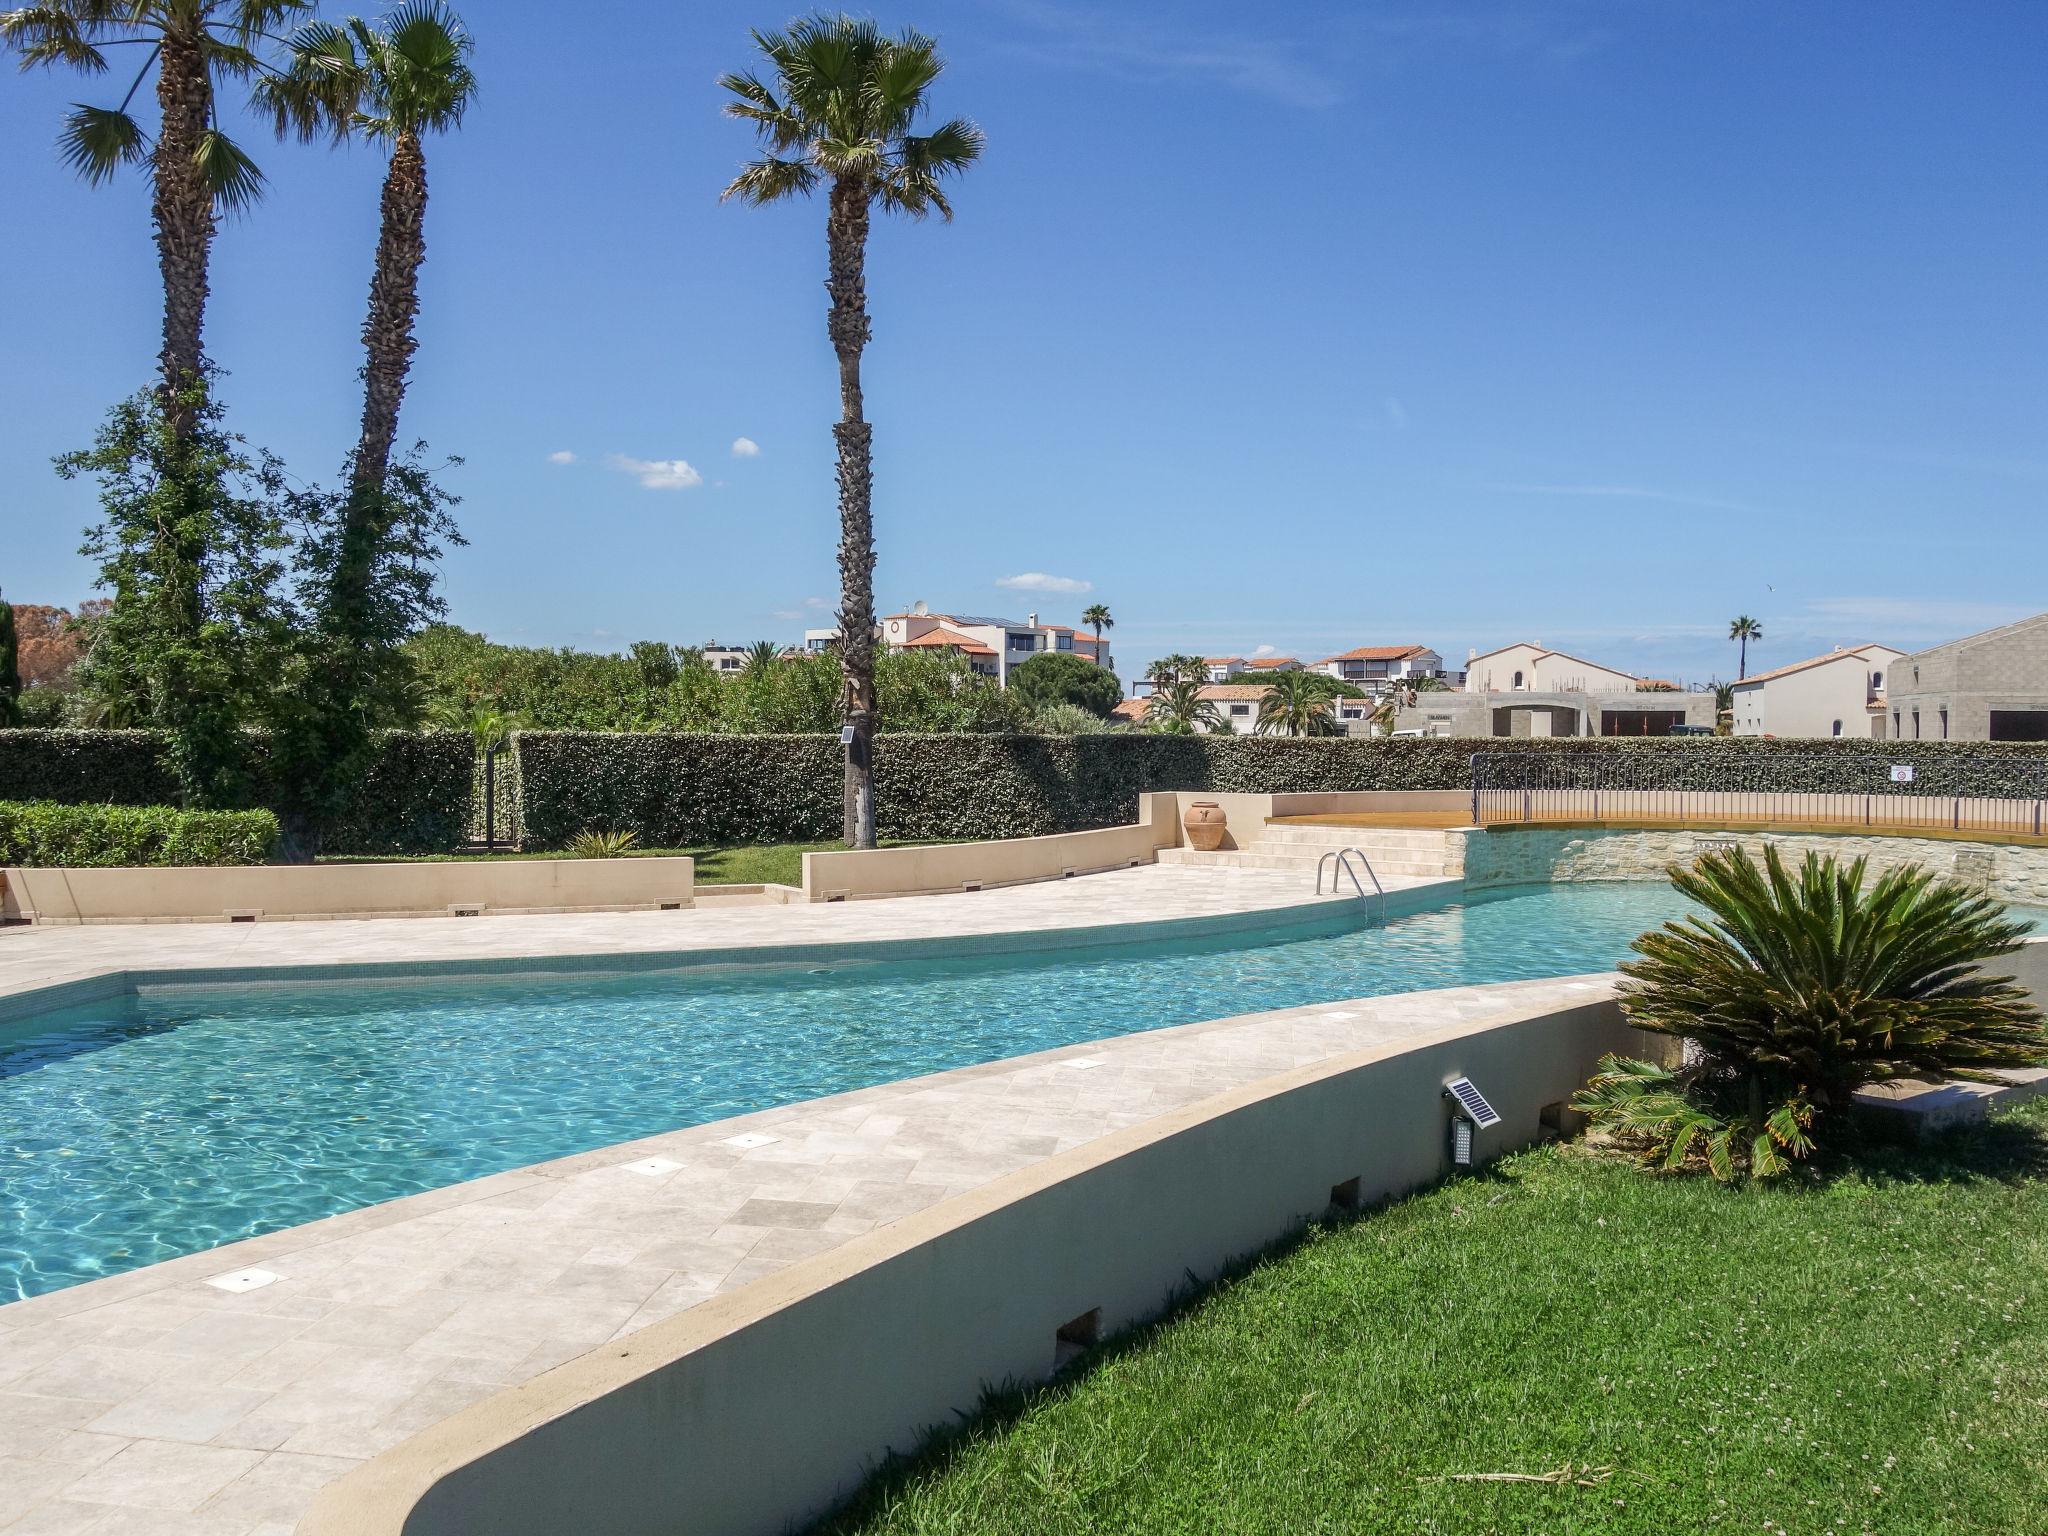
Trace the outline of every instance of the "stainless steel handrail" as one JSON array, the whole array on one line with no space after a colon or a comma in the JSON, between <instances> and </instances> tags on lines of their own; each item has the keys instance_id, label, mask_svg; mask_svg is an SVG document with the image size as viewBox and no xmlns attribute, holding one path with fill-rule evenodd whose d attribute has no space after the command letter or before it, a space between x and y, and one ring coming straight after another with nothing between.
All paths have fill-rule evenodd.
<instances>
[{"instance_id":1,"label":"stainless steel handrail","mask_svg":"<svg viewBox=\"0 0 2048 1536\"><path fill-rule=\"evenodd\" d=\"M1354 846L1327 852L1318 860L1316 882L1316 895L1323 894L1323 872L1325 865L1334 859L1335 865L1331 878L1331 893L1335 894L1337 890L1336 870L1350 874L1360 901L1366 901L1366 894L1356 869L1352 867L1351 856L1355 855L1373 884L1380 903L1380 921L1384 924L1387 917L1387 897L1383 886L1362 849Z\"/></svg>"}]
</instances>

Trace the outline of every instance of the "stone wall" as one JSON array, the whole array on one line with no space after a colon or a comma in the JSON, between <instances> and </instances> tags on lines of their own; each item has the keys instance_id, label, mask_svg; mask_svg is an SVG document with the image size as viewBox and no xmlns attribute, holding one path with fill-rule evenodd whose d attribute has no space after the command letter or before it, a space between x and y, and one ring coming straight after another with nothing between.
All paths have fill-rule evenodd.
<instances>
[{"instance_id":1,"label":"stone wall","mask_svg":"<svg viewBox=\"0 0 2048 1536\"><path fill-rule=\"evenodd\" d=\"M1789 861L1815 850L1848 859L1867 856L1874 874L1913 862L1982 888L2003 900L2048 907L2048 848L1912 837L1577 827L1505 826L1488 829L1457 829L1446 833L1447 874L1462 875L1470 889L1558 881L1661 879L1673 863L1689 862L1708 849L1737 843L1757 858L1766 844L1776 846Z\"/></svg>"}]
</instances>

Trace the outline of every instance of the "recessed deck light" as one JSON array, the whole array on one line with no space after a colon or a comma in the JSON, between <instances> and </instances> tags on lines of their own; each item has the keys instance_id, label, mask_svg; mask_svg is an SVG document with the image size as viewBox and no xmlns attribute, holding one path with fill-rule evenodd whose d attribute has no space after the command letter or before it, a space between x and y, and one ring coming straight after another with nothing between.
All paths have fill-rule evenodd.
<instances>
[{"instance_id":1,"label":"recessed deck light","mask_svg":"<svg viewBox=\"0 0 2048 1536\"><path fill-rule=\"evenodd\" d=\"M242 1293L267 1286L282 1278L275 1273L261 1268L252 1267L212 1277L204 1281L207 1285L232 1293Z\"/></svg>"},{"instance_id":2,"label":"recessed deck light","mask_svg":"<svg viewBox=\"0 0 2048 1536\"><path fill-rule=\"evenodd\" d=\"M745 1133L724 1139L722 1144L744 1150L765 1146L777 1142L779 1138L761 1133Z\"/></svg>"},{"instance_id":3,"label":"recessed deck light","mask_svg":"<svg viewBox=\"0 0 2048 1536\"><path fill-rule=\"evenodd\" d=\"M618 1165L623 1170L650 1177L665 1175L679 1170L683 1165L676 1161L661 1157L652 1157L634 1162Z\"/></svg>"}]
</instances>

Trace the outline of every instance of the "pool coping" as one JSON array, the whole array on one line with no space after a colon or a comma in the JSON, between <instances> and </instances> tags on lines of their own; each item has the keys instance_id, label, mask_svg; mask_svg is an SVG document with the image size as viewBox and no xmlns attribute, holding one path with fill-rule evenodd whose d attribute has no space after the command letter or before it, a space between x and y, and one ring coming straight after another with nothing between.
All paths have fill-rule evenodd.
<instances>
[{"instance_id":1,"label":"pool coping","mask_svg":"<svg viewBox=\"0 0 2048 1536\"><path fill-rule=\"evenodd\" d=\"M1086 948L1330 924L1353 907L1330 898L1297 898L1235 911L1136 921L1110 921L1054 927L1023 926L964 933L780 943L770 940L690 948L567 951L559 953L317 963L115 966L59 981L11 987L0 982L0 1026L40 1014L155 990L251 985L392 980L655 974L715 968L773 967L827 959L916 960L968 953L1023 953L1047 949ZM1383 910L1387 916L1406 916L1457 901L1466 890L1460 877L1422 880L1387 892Z\"/></svg>"}]
</instances>

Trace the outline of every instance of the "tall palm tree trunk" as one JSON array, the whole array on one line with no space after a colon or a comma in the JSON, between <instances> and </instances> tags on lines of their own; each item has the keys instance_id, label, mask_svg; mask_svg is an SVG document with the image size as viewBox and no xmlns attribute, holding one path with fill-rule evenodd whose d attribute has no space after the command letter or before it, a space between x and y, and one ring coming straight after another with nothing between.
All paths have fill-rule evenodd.
<instances>
[{"instance_id":1,"label":"tall palm tree trunk","mask_svg":"<svg viewBox=\"0 0 2048 1536\"><path fill-rule=\"evenodd\" d=\"M848 845L862 850L876 846L876 816L872 754L875 713L875 675L871 426L864 420L860 365L871 327L865 307L864 260L870 217L870 186L861 178L840 177L833 183L828 218L828 290L833 301L827 326L838 360L843 413L835 428L841 533L838 553L842 591L839 616L843 722L846 728L843 836Z\"/></svg>"},{"instance_id":2,"label":"tall palm tree trunk","mask_svg":"<svg viewBox=\"0 0 2048 1536\"><path fill-rule=\"evenodd\" d=\"M362 331L366 351L365 396L359 443L353 471L353 490L381 491L393 452L410 363L417 347L413 328L419 308L417 278L425 257L423 225L428 193L424 152L417 134L409 131L397 134L381 196L381 226L367 317Z\"/></svg>"},{"instance_id":3,"label":"tall palm tree trunk","mask_svg":"<svg viewBox=\"0 0 2048 1536\"><path fill-rule=\"evenodd\" d=\"M168 478L183 504L164 520L157 551L172 623L178 633L196 638L203 624L202 572L206 555L204 517L198 502L200 488L188 484L185 450L197 423L193 392L203 384L203 322L209 289L208 264L216 220L211 192L199 171L198 154L211 112L211 83L200 37L168 30L162 38L158 77L161 125L153 162L153 217L164 298L159 396L178 461Z\"/></svg>"},{"instance_id":4,"label":"tall palm tree trunk","mask_svg":"<svg viewBox=\"0 0 2048 1536\"><path fill-rule=\"evenodd\" d=\"M158 79L161 126L153 163L153 214L164 298L160 390L175 435L182 443L195 421L190 404L180 398L200 376L203 365L203 321L208 292L208 261L215 224L213 201L197 163L211 108L211 84L200 39L167 30L162 39Z\"/></svg>"},{"instance_id":5,"label":"tall palm tree trunk","mask_svg":"<svg viewBox=\"0 0 2048 1536\"><path fill-rule=\"evenodd\" d=\"M1747 634L1739 637L1739 648L1738 681L1746 679L1746 652Z\"/></svg>"}]
</instances>

